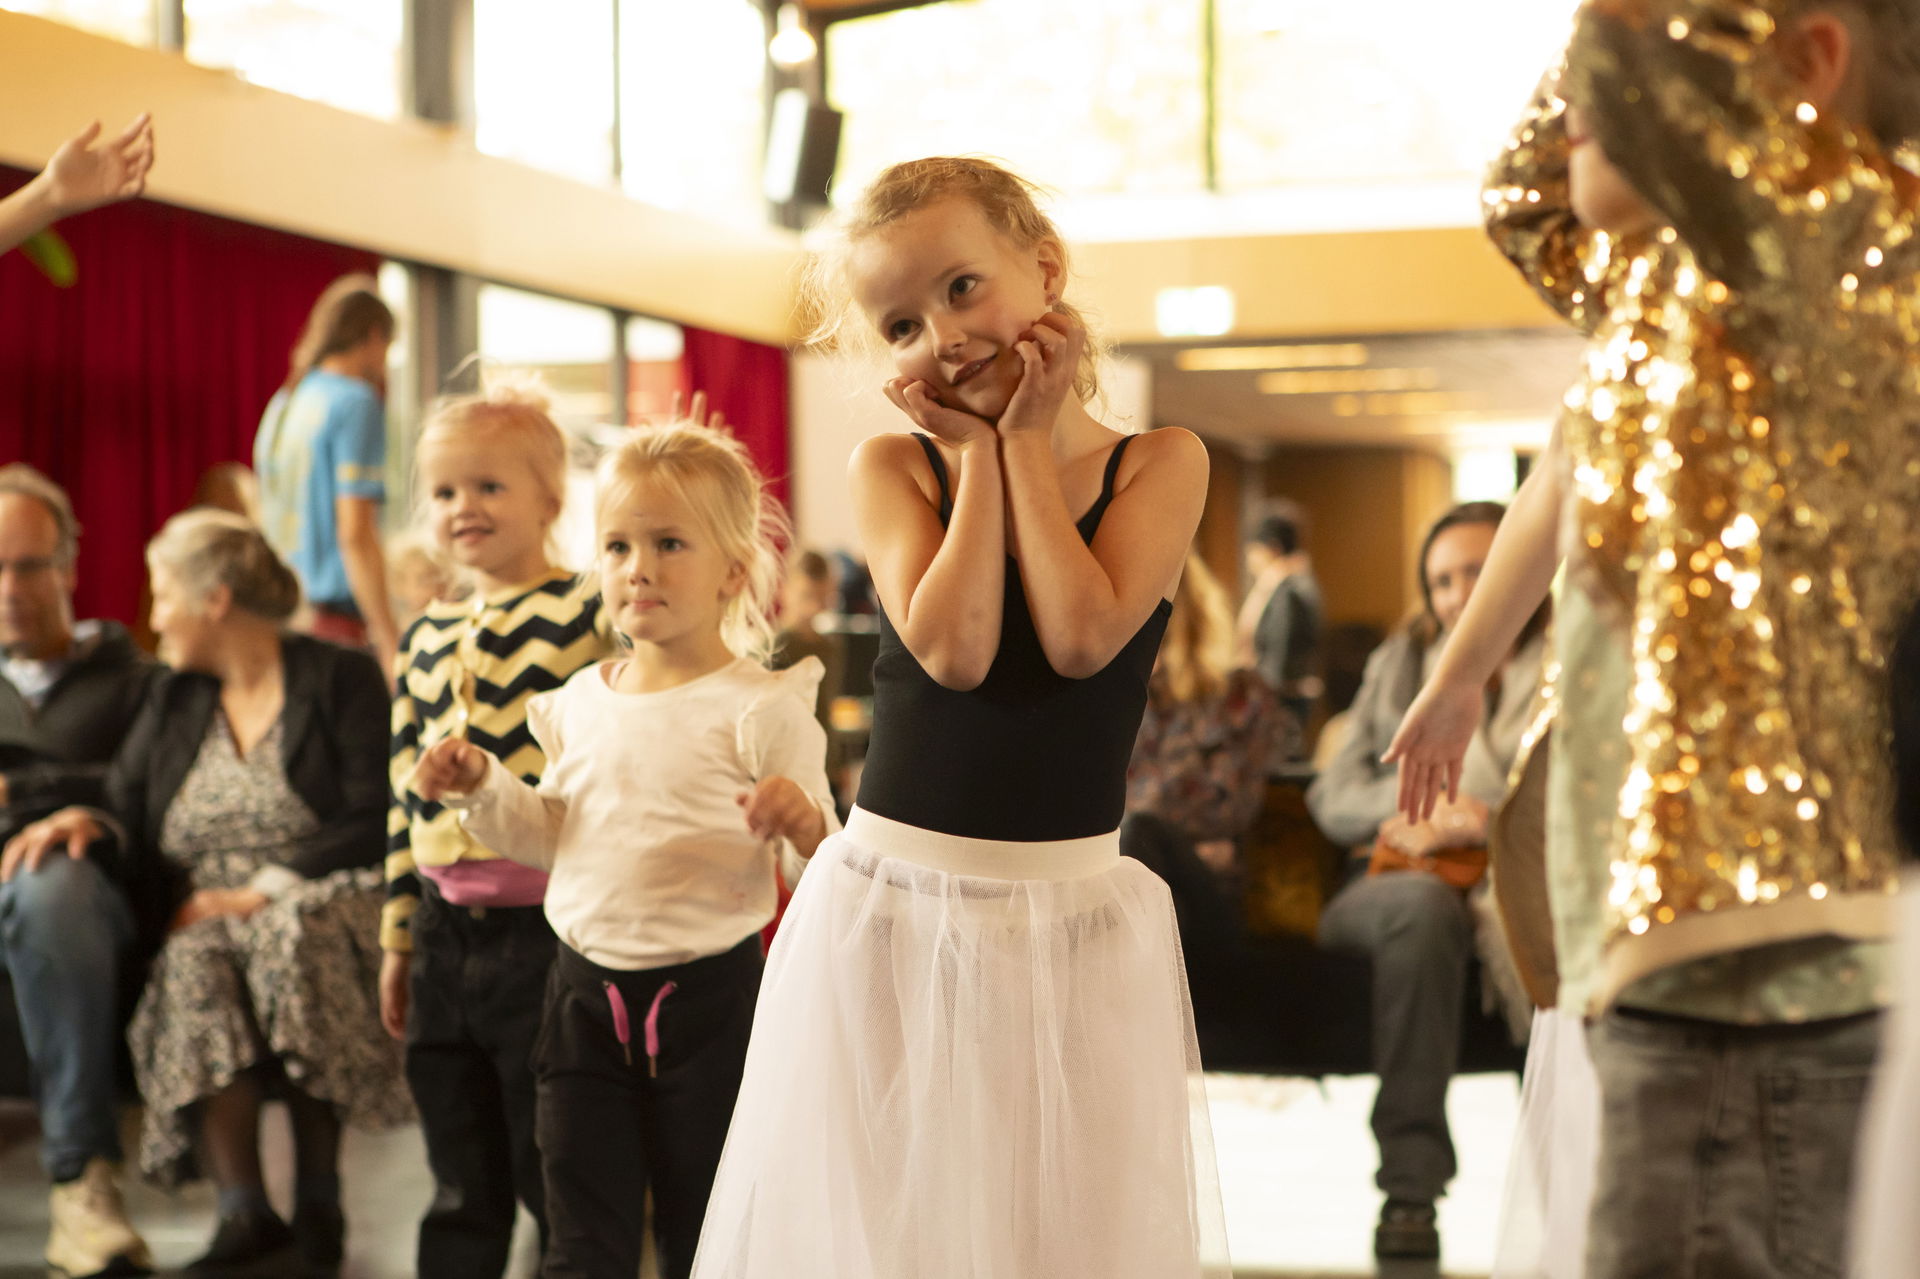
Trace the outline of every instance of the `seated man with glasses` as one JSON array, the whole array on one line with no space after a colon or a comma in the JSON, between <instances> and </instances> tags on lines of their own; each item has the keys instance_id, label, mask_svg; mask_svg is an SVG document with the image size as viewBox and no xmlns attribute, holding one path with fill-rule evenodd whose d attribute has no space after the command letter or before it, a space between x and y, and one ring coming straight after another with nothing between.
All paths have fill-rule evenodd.
<instances>
[{"instance_id":1,"label":"seated man with glasses","mask_svg":"<svg viewBox=\"0 0 1920 1279\"><path fill-rule=\"evenodd\" d=\"M54 850L35 866L0 864L0 964L10 979L38 1091L44 1162L53 1183L47 1262L76 1277L150 1266L146 1245L126 1220L112 1166L119 1158L116 1066L123 1023L122 971L135 941L130 908L108 871L84 850ZM28 465L0 466L0 843L30 823L68 805L99 805L108 765L140 707L156 668L117 621L73 621L78 528L66 493Z\"/></svg>"}]
</instances>

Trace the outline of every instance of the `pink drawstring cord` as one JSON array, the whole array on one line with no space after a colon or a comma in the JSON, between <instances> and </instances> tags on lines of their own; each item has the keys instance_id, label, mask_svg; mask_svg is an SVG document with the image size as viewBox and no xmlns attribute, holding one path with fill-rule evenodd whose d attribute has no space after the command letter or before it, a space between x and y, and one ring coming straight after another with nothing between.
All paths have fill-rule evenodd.
<instances>
[{"instance_id":1,"label":"pink drawstring cord","mask_svg":"<svg viewBox=\"0 0 1920 1279\"><path fill-rule=\"evenodd\" d=\"M667 997L677 989L677 984L670 981L661 986L651 1004L644 1025L650 1077L657 1077L657 1065L660 1049L658 1021L662 1006Z\"/></svg>"},{"instance_id":2,"label":"pink drawstring cord","mask_svg":"<svg viewBox=\"0 0 1920 1279\"><path fill-rule=\"evenodd\" d=\"M602 982L611 1009L617 1041L621 1044L627 1065L632 1066L631 1031L628 1010L620 990L612 982Z\"/></svg>"}]
</instances>

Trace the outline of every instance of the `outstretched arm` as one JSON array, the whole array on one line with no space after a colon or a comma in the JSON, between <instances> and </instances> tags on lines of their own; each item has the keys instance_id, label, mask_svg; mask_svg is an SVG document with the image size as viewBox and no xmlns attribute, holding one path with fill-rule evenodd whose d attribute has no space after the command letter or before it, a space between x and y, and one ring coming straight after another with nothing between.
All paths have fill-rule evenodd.
<instances>
[{"instance_id":1,"label":"outstretched arm","mask_svg":"<svg viewBox=\"0 0 1920 1279\"><path fill-rule=\"evenodd\" d=\"M102 128L97 120L61 146L43 171L21 188L0 201L0 254L5 252L62 218L141 193L155 153L150 117L143 112L114 140L95 146Z\"/></svg>"},{"instance_id":2,"label":"outstretched arm","mask_svg":"<svg viewBox=\"0 0 1920 1279\"><path fill-rule=\"evenodd\" d=\"M1536 464L1500 524L1483 572L1429 682L1413 703L1382 760L1400 764L1399 807L1411 822L1427 821L1441 792L1456 800L1463 759L1484 710L1484 689L1504 662L1523 628L1547 595L1560 560L1558 537L1567 496L1562 436L1557 426L1548 449Z\"/></svg>"}]
</instances>

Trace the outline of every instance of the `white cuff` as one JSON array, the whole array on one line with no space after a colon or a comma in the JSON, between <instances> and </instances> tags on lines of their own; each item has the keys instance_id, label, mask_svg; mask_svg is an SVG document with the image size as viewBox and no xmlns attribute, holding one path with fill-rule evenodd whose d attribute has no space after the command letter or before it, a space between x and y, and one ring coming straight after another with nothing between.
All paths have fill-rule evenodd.
<instances>
[{"instance_id":1,"label":"white cuff","mask_svg":"<svg viewBox=\"0 0 1920 1279\"><path fill-rule=\"evenodd\" d=\"M269 898L276 898L305 881L304 877L290 868L276 863L269 863L260 867L248 881L247 887Z\"/></svg>"}]
</instances>

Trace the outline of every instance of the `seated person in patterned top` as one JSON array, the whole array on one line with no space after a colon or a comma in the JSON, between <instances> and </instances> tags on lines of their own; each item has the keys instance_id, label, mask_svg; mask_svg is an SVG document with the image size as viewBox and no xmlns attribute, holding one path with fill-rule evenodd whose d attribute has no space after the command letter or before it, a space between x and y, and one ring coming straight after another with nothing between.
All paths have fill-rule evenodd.
<instances>
[{"instance_id":1,"label":"seated person in patterned top","mask_svg":"<svg viewBox=\"0 0 1920 1279\"><path fill-rule=\"evenodd\" d=\"M337 1164L342 1121L382 1128L411 1118L395 1049L377 1030L375 936L386 787L381 758L386 716L385 681L371 656L285 630L299 602L298 582L253 525L229 513L201 509L173 518L149 546L154 629L174 672L156 685L106 778L104 811L70 807L27 829L9 850L31 862L115 832L119 864L145 942L158 952L130 1031L137 1080L146 1106L139 1161L146 1175L172 1186L205 1169L219 1187L219 1227L209 1251L186 1269L189 1275L218 1275L244 1265L266 1274L340 1264L344 1241ZM269 1090L287 1101L295 1136L295 1211L291 1231L266 1200L258 1137L258 1111Z\"/></svg>"}]
</instances>

